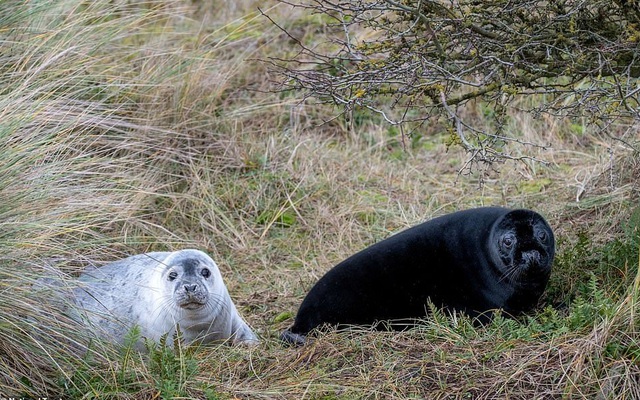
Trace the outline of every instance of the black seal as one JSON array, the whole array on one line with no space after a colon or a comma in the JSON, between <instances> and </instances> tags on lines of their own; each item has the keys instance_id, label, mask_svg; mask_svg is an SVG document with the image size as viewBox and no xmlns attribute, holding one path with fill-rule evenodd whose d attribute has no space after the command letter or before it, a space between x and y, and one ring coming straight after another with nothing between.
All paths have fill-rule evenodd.
<instances>
[{"instance_id":1,"label":"black seal","mask_svg":"<svg viewBox=\"0 0 640 400\"><path fill-rule=\"evenodd\" d=\"M293 325L281 335L283 341L294 344L304 344L307 333L324 325L343 327L351 325L376 326L380 329L404 329L415 324L415 320L427 316L430 302L444 310L462 312L482 321L490 319L492 310L501 309L509 315L518 315L535 307L548 282L555 251L554 233L543 217L534 211L523 209L512 210L498 207L484 207L457 212L439 217L403 231L371 246L341 262L323 276L311 289L300 306Z\"/></svg>"}]
</instances>

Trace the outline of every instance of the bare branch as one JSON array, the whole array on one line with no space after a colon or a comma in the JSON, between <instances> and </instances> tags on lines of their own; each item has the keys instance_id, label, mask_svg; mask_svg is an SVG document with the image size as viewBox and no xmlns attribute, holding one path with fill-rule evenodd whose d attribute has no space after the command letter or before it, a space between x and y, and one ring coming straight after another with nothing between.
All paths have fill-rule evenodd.
<instances>
[{"instance_id":1,"label":"bare branch","mask_svg":"<svg viewBox=\"0 0 640 400\"><path fill-rule=\"evenodd\" d=\"M300 51L294 60L274 60L290 89L300 91L320 101L335 103L349 110L359 107L380 115L387 123L399 126L402 132L412 132L414 127L438 120L449 121L461 145L474 159L490 162L499 159L513 159L501 147L508 142L526 143L503 132L506 113L515 98L545 94L545 102L533 105L529 111L574 117L586 114L596 124L623 118L640 119L640 45L640 9L632 2L620 0L524 0L515 2L508 0L306 0L310 3L295 5L335 19L335 36L329 36L325 50L307 48L296 39ZM473 99L495 107L496 123L493 132L474 128L472 122L462 120L458 112L468 106ZM376 34L363 36L374 39L359 39L364 29Z\"/></svg>"}]
</instances>

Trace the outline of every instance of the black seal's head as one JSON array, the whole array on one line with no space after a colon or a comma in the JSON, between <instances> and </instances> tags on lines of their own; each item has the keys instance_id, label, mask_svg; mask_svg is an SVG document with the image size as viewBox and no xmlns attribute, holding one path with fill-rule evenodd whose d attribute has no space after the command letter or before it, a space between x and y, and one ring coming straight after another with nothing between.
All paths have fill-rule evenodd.
<instances>
[{"instance_id":1,"label":"black seal's head","mask_svg":"<svg viewBox=\"0 0 640 400\"><path fill-rule=\"evenodd\" d=\"M501 262L502 279L508 281L517 288L521 288L542 293L548 281L555 253L555 239L552 229L541 215L531 210L518 209L509 212L497 221L492 231L491 248L496 249Z\"/></svg>"}]
</instances>

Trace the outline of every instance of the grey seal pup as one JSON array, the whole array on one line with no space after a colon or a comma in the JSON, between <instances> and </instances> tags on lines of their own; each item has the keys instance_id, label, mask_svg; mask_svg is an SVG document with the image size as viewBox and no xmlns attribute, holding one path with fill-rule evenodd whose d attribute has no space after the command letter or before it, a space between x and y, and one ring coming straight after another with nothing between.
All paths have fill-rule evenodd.
<instances>
[{"instance_id":1,"label":"grey seal pup","mask_svg":"<svg viewBox=\"0 0 640 400\"><path fill-rule=\"evenodd\" d=\"M203 343L215 340L230 340L234 343L257 343L257 337L240 315L231 299L216 263L202 251L190 249L172 252L154 252L132 256L100 267L86 270L78 279L78 286L72 291L77 310L76 318L95 327L98 335L120 344L134 325L139 326L142 337L157 341L167 333L170 340L178 325L186 343L198 342Z\"/></svg>"},{"instance_id":2,"label":"grey seal pup","mask_svg":"<svg viewBox=\"0 0 640 400\"><path fill-rule=\"evenodd\" d=\"M491 310L502 309L506 314L514 316L530 310L536 305L548 282L555 251L555 242L552 229L540 214L526 209L513 210L499 207L481 207L457 212L439 217L410 228L373 245L350 257L327 272L311 289L300 306L292 326L281 334L282 341L297 345L304 344L307 334L324 325L343 327L351 325L375 326L379 329L406 329L428 314L429 302L442 309L465 313L481 322L491 319ZM390 324L377 324L388 320Z\"/></svg>"}]
</instances>

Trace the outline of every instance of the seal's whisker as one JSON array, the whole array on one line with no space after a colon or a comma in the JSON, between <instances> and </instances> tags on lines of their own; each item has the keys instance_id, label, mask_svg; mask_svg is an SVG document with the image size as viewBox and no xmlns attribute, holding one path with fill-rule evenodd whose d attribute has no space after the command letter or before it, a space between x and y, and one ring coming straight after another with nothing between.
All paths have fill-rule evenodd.
<instances>
[{"instance_id":1,"label":"seal's whisker","mask_svg":"<svg viewBox=\"0 0 640 400\"><path fill-rule=\"evenodd\" d=\"M503 276L500 281L505 280L512 283L518 281L518 277L521 272L520 267L512 264L508 268L503 275Z\"/></svg>"}]
</instances>

